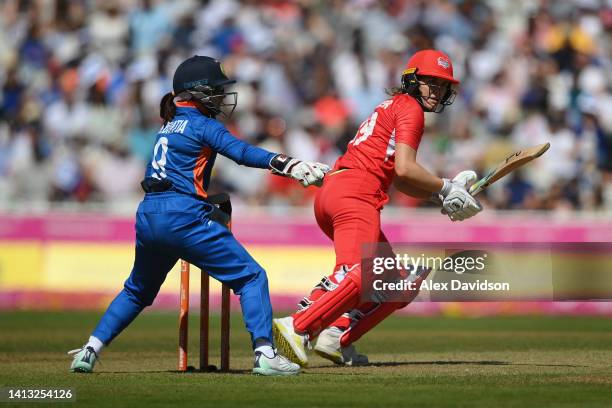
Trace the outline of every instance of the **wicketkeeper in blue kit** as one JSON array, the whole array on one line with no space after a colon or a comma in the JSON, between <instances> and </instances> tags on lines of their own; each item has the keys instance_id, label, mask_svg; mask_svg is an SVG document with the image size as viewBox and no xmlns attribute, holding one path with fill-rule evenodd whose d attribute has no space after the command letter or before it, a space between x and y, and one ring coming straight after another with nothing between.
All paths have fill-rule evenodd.
<instances>
[{"instance_id":1,"label":"wicketkeeper in blue kit","mask_svg":"<svg viewBox=\"0 0 612 408\"><path fill-rule=\"evenodd\" d=\"M216 279L228 285L239 296L245 325L250 334L255 355L253 373L265 375L290 375L299 373L299 366L277 354L272 341L272 311L265 271L249 254L220 219L218 209L207 200L207 189L217 152L242 165L270 170L275 174L294 178L304 186L319 185L329 168L325 164L302 161L253 146L234 137L216 117L220 115L229 117L236 106L237 92L226 92L225 87L235 82L226 76L219 61L205 56L193 56L179 65L173 77L173 93L165 94L160 104L160 115L165 123L157 134L152 160L147 167L142 185L146 193L136 212L136 245L134 266L119 295L113 300L85 345L69 353L75 354L71 367L72 372L92 372L101 350L126 328L145 307L152 304L167 274L180 258L205 270Z\"/></svg>"}]
</instances>

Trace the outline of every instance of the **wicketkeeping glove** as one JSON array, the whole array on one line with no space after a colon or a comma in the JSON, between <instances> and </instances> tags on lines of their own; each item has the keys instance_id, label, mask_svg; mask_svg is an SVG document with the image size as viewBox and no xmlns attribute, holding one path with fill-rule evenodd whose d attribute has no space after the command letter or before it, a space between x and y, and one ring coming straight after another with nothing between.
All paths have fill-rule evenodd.
<instances>
[{"instance_id":1,"label":"wicketkeeping glove","mask_svg":"<svg viewBox=\"0 0 612 408\"><path fill-rule=\"evenodd\" d=\"M482 211L482 207L479 201L468 193L467 188L478 178L474 171L468 170L461 172L451 180L444 179L444 185L439 194L444 198L442 204L443 208L442 212L447 214L452 221L461 221L471 217Z\"/></svg>"},{"instance_id":2,"label":"wicketkeeping glove","mask_svg":"<svg viewBox=\"0 0 612 408\"><path fill-rule=\"evenodd\" d=\"M273 174L290 177L299 181L305 187L312 185L320 186L326 173L331 169L326 164L315 162L308 162L299 160L283 154L275 155L270 162L270 167Z\"/></svg>"}]
</instances>

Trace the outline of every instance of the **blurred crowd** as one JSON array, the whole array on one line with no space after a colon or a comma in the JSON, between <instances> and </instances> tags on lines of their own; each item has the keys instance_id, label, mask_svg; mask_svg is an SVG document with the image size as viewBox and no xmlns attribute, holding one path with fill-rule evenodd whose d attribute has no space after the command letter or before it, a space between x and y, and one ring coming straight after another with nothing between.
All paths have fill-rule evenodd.
<instances>
[{"instance_id":1,"label":"blurred crowd","mask_svg":"<svg viewBox=\"0 0 612 408\"><path fill-rule=\"evenodd\" d=\"M237 136L271 150L332 164L373 108L387 97L385 90L398 85L405 63L414 50L437 47L451 56L460 85L458 99L441 115L427 114L427 126L417 159L440 176L451 176L461 170L472 168L483 174L515 149L551 141L550 151L538 161L496 186L483 198L489 206L502 209L571 210L612 209L612 0L524 1L492 0L283 1L225 0L4 0L0 6L0 203L93 203L137 200L142 195L139 184L152 153L153 140L161 122L158 115L160 98L171 89L172 72L183 59L195 54L221 58L229 75L237 78L238 108L226 125ZM244 203L277 206L308 205L314 192L264 171L242 168L220 157L213 176L212 190L228 191ZM391 206L429 206L391 191Z\"/></svg>"}]
</instances>

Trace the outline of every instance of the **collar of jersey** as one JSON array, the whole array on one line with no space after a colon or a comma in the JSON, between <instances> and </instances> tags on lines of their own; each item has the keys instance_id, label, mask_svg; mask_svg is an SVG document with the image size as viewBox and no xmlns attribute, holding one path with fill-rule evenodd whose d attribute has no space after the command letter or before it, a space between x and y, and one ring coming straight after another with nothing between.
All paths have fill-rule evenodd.
<instances>
[{"instance_id":1,"label":"collar of jersey","mask_svg":"<svg viewBox=\"0 0 612 408\"><path fill-rule=\"evenodd\" d=\"M175 102L176 107L179 108L193 108L197 109L197 107L195 104L195 103L187 101L183 101L179 102Z\"/></svg>"}]
</instances>

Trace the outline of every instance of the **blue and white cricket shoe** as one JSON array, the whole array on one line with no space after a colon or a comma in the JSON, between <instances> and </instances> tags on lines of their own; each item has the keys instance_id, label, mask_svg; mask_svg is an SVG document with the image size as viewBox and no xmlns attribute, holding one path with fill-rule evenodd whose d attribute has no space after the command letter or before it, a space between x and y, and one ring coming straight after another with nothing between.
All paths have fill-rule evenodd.
<instances>
[{"instance_id":1,"label":"blue and white cricket shoe","mask_svg":"<svg viewBox=\"0 0 612 408\"><path fill-rule=\"evenodd\" d=\"M70 369L71 372L88 373L92 373L96 362L99 358L93 347L89 346L90 347L83 347L79 349L72 350L67 353L69 355L74 355L73 361L72 361Z\"/></svg>"},{"instance_id":2,"label":"blue and white cricket shoe","mask_svg":"<svg viewBox=\"0 0 612 408\"><path fill-rule=\"evenodd\" d=\"M300 370L300 365L291 362L286 358L275 352L274 358L267 357L264 353L257 351L255 354L255 359L253 371L254 374L268 376L286 376L299 374Z\"/></svg>"}]
</instances>

